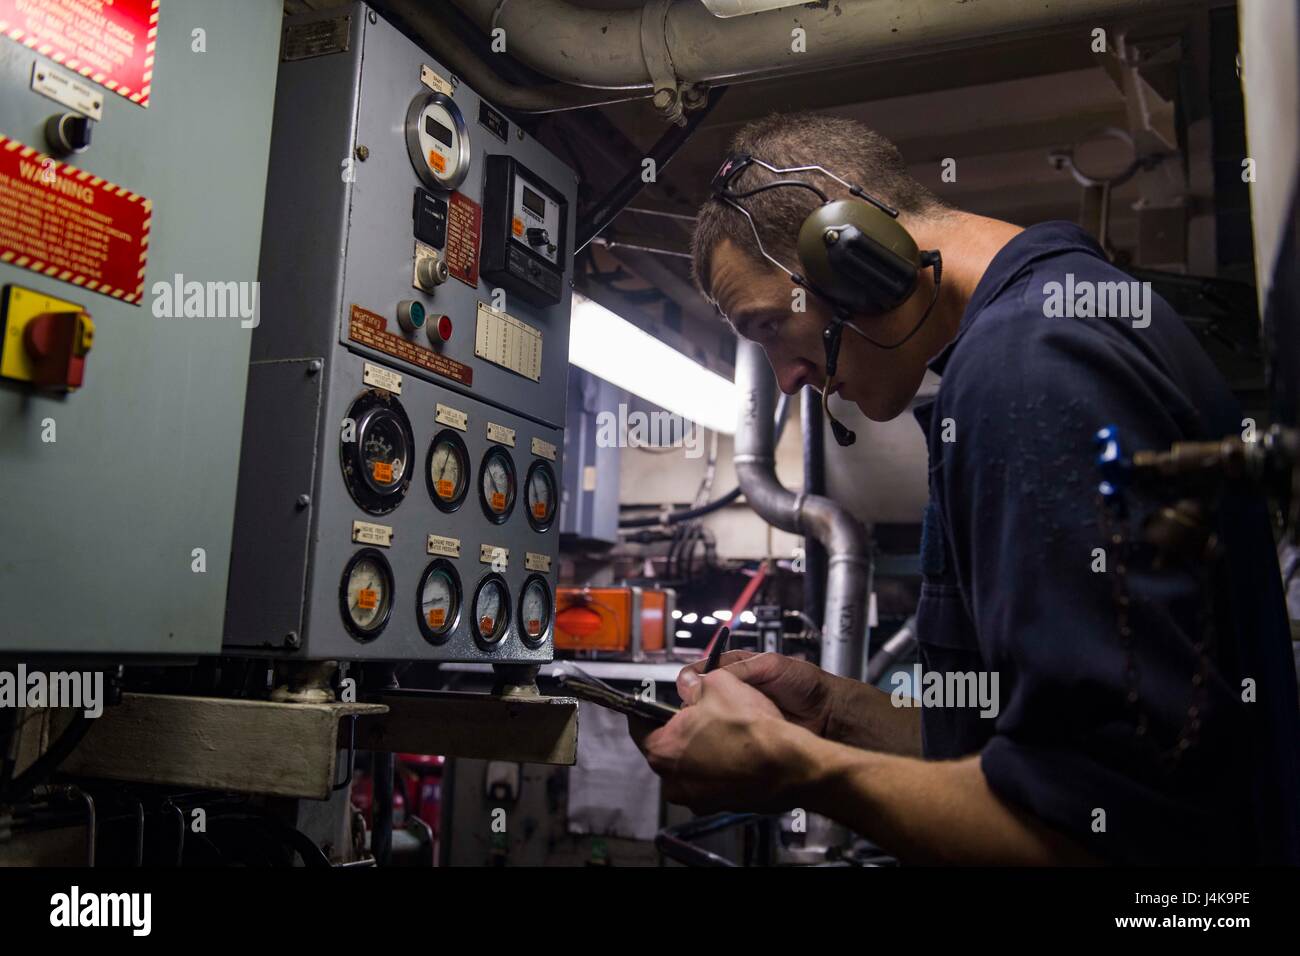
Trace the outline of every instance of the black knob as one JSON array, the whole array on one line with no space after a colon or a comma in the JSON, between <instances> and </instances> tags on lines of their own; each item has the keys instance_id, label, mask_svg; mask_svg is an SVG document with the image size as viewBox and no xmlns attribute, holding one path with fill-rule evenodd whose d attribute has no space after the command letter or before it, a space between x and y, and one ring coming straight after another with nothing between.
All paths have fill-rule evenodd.
<instances>
[{"instance_id":1,"label":"black knob","mask_svg":"<svg viewBox=\"0 0 1300 956\"><path fill-rule=\"evenodd\" d=\"M45 132L48 145L52 153L57 156L64 156L83 152L91 146L95 121L85 116L75 113L65 113L52 116L47 120Z\"/></svg>"},{"instance_id":2,"label":"black knob","mask_svg":"<svg viewBox=\"0 0 1300 956\"><path fill-rule=\"evenodd\" d=\"M546 245L551 243L546 229L537 227L531 227L526 230L526 238L530 245L535 246Z\"/></svg>"}]
</instances>

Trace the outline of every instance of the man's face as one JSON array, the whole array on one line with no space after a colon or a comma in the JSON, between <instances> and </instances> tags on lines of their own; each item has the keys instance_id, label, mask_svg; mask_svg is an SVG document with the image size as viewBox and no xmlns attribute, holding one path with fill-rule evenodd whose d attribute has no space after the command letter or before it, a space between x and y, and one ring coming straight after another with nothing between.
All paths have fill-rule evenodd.
<instances>
[{"instance_id":1,"label":"man's face","mask_svg":"<svg viewBox=\"0 0 1300 956\"><path fill-rule=\"evenodd\" d=\"M784 393L793 394L806 384L821 390L826 385L823 331L831 321L831 312L815 294L804 294L804 312L792 311L794 286L789 276L766 261L756 260L734 243L724 242L716 249L711 266L711 284L718 306L740 334L762 346ZM889 421L903 412L915 395L924 375L927 358L916 349L917 339L896 350L881 350L846 328L842 335L833 393L855 404L870 420ZM915 295L899 309L884 315L852 322L875 340L887 343L901 340L918 320L927 303L922 295Z\"/></svg>"}]
</instances>

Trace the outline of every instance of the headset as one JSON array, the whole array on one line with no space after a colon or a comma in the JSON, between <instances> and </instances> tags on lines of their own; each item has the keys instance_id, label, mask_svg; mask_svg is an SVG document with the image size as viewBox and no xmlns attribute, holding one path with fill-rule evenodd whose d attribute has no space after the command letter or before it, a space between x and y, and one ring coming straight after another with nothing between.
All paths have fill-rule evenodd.
<instances>
[{"instance_id":1,"label":"headset","mask_svg":"<svg viewBox=\"0 0 1300 956\"><path fill-rule=\"evenodd\" d=\"M748 222L762 256L830 306L833 317L822 337L826 353L826 382L822 390L822 405L838 444L848 447L857 439L854 432L835 419L828 407L831 381L836 372L842 331L846 326L878 349L891 350L901 347L919 331L937 304L942 276L942 258L939 250L921 251L907 229L898 221L899 211L819 165L778 168L746 153L728 155L711 182L712 197L739 211ZM805 219L798 234L796 247L801 272L793 271L766 252L753 219L741 201L774 188L802 188L813 192L821 201ZM888 344L879 342L848 321L852 315L877 316L895 310L913 296L924 268L932 268L935 282L933 297L923 315L901 340ZM740 193L733 188L734 181L752 165L779 176L817 171L845 187L853 198L832 200L822 189L802 178L777 178Z\"/></svg>"}]
</instances>

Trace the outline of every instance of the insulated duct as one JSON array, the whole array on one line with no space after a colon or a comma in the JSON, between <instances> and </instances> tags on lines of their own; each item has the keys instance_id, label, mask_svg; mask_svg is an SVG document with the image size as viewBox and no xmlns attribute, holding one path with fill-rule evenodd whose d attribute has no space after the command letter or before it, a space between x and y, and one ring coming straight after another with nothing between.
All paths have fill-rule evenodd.
<instances>
[{"instance_id":1,"label":"insulated duct","mask_svg":"<svg viewBox=\"0 0 1300 956\"><path fill-rule=\"evenodd\" d=\"M1108 26L1111 19L1168 13L1177 8L1205 7L1205 0L933 0L837 0L723 19L713 16L700 0L649 0L639 9L602 10L579 7L566 0L452 0L487 35L500 28L509 54L537 71L569 84L608 89L665 88L755 76L803 73L851 63L966 47L1008 37L1049 33L1081 25Z\"/></svg>"},{"instance_id":2,"label":"insulated duct","mask_svg":"<svg viewBox=\"0 0 1300 956\"><path fill-rule=\"evenodd\" d=\"M760 346L742 339L737 346L736 382L741 394L741 410L735 440L734 465L740 487L752 509L768 523L787 532L816 538L827 551L827 575L821 645L821 667L831 673L855 679L862 678L865 631L864 613L870 573L868 536L863 527L848 511L826 497L788 491L776 477L774 415L777 387L774 375Z\"/></svg>"}]
</instances>

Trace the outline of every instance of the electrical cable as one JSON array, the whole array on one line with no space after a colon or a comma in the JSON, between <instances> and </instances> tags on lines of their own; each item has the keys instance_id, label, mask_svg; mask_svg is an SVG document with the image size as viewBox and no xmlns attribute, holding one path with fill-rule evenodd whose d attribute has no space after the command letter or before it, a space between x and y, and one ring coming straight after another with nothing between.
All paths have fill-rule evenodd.
<instances>
[{"instance_id":1,"label":"electrical cable","mask_svg":"<svg viewBox=\"0 0 1300 956\"><path fill-rule=\"evenodd\" d=\"M697 508L690 508L650 517L622 519L619 523L619 529L631 529L673 525L705 516L726 507L736 501L743 493L738 486L714 501ZM775 412L775 422L776 430L774 444L779 442L783 432L789 404L789 396L782 394Z\"/></svg>"}]
</instances>

